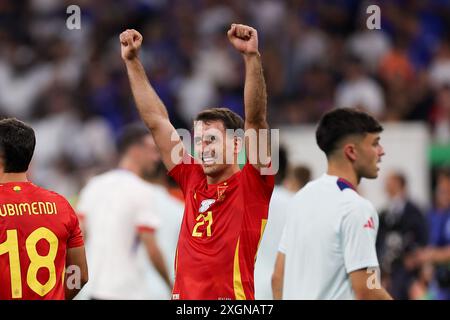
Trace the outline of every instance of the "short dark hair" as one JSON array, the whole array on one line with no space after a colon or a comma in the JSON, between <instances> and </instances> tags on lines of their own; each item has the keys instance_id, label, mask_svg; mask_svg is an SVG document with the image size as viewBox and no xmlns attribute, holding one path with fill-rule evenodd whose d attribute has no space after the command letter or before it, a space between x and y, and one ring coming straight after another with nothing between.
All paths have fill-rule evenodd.
<instances>
[{"instance_id":1,"label":"short dark hair","mask_svg":"<svg viewBox=\"0 0 450 320\"><path fill-rule=\"evenodd\" d=\"M124 155L128 150L132 146L140 143L143 141L144 137L150 134L150 131L143 125L139 123L133 123L135 124L130 124L124 127L119 135L117 143L117 150L120 156Z\"/></svg>"},{"instance_id":2,"label":"short dark hair","mask_svg":"<svg viewBox=\"0 0 450 320\"><path fill-rule=\"evenodd\" d=\"M36 141L34 130L29 126L23 122L15 118L8 118L0 120L0 155L3 160L4 172L7 173L19 173L26 172L28 169L35 149Z\"/></svg>"},{"instance_id":3,"label":"short dark hair","mask_svg":"<svg viewBox=\"0 0 450 320\"><path fill-rule=\"evenodd\" d=\"M227 108L210 108L200 112L197 116L195 120L198 121L208 122L213 121L221 121L224 125L225 129L234 129L232 130L244 129L244 121L239 115Z\"/></svg>"},{"instance_id":4,"label":"short dark hair","mask_svg":"<svg viewBox=\"0 0 450 320\"><path fill-rule=\"evenodd\" d=\"M311 173L310 169L306 166L302 165L298 165L294 167L292 171L294 177L297 182L302 186L306 185L311 179Z\"/></svg>"},{"instance_id":5,"label":"short dark hair","mask_svg":"<svg viewBox=\"0 0 450 320\"><path fill-rule=\"evenodd\" d=\"M377 120L367 113L363 111L351 108L338 108L328 112L323 115L316 131L316 140L320 149L328 156L332 153L343 139L351 135L361 135L363 136L368 133L378 133L384 130L383 128Z\"/></svg>"}]
</instances>

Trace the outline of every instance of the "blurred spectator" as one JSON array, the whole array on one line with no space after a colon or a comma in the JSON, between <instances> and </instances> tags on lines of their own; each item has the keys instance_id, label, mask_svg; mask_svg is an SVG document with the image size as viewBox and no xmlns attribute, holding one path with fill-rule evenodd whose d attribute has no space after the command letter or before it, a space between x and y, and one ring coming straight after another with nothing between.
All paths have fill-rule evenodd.
<instances>
[{"instance_id":1,"label":"blurred spectator","mask_svg":"<svg viewBox=\"0 0 450 320\"><path fill-rule=\"evenodd\" d=\"M428 214L430 230L430 246L418 252L416 259L423 264L433 264L435 267L434 280L431 286L431 292L437 299L444 300L450 300L450 169L444 169L438 173L435 200L435 206Z\"/></svg>"},{"instance_id":2,"label":"blurred spectator","mask_svg":"<svg viewBox=\"0 0 450 320\"><path fill-rule=\"evenodd\" d=\"M49 87L53 78L53 69L51 64L36 64L36 53L29 47L20 43L11 41L5 44L5 48L3 51L4 56L0 56L0 105L2 105L4 114L25 119L29 119L32 112L32 106L40 94Z\"/></svg>"},{"instance_id":3,"label":"blurred spectator","mask_svg":"<svg viewBox=\"0 0 450 320\"><path fill-rule=\"evenodd\" d=\"M430 82L433 88L438 89L444 86L450 86L450 47L449 40L445 39L441 44L437 51L433 60L430 66L429 72Z\"/></svg>"},{"instance_id":4,"label":"blurred spectator","mask_svg":"<svg viewBox=\"0 0 450 320\"><path fill-rule=\"evenodd\" d=\"M436 299L430 289L430 285L432 281L433 277L433 272L434 270L432 264L426 263L419 269L419 273L416 278L412 283L409 289L408 295L410 300L431 300Z\"/></svg>"},{"instance_id":5,"label":"blurred spectator","mask_svg":"<svg viewBox=\"0 0 450 320\"><path fill-rule=\"evenodd\" d=\"M382 274L387 278L387 289L394 298L405 300L409 298L409 289L413 281L415 276L419 270L410 266L410 256L416 250L426 245L427 241L427 229L426 220L423 214L420 210L409 198L407 190L407 181L405 176L397 172L393 172L386 178L385 189L389 199L388 207L380 213L379 226L377 241L377 250Z\"/></svg>"},{"instance_id":6,"label":"blurred spectator","mask_svg":"<svg viewBox=\"0 0 450 320\"><path fill-rule=\"evenodd\" d=\"M368 30L366 23L367 15L365 11L360 14L358 21L359 29L348 38L346 45L349 53L357 57L363 62L366 69L371 73L375 73L379 65L380 61L390 49L391 45L391 42L387 34L381 30Z\"/></svg>"},{"instance_id":7,"label":"blurred spectator","mask_svg":"<svg viewBox=\"0 0 450 320\"><path fill-rule=\"evenodd\" d=\"M298 26L297 24L298 31L295 39L291 39L294 41L294 53L293 51L294 69L295 72L301 72L311 66L323 64L327 62L328 41L327 34L318 28L313 26L308 25L305 21L298 19Z\"/></svg>"},{"instance_id":8,"label":"blurred spectator","mask_svg":"<svg viewBox=\"0 0 450 320\"><path fill-rule=\"evenodd\" d=\"M435 102L431 112L431 122L433 126L434 139L438 143L445 144L450 142L450 84L443 86L436 91Z\"/></svg>"},{"instance_id":9,"label":"blurred spectator","mask_svg":"<svg viewBox=\"0 0 450 320\"><path fill-rule=\"evenodd\" d=\"M370 113L374 116L380 118L384 112L384 96L381 87L373 80L368 75L364 68L360 59L356 57L348 57L345 62L344 71L344 79L338 86L336 92L336 107L358 107L363 109Z\"/></svg>"},{"instance_id":10,"label":"blurred spectator","mask_svg":"<svg viewBox=\"0 0 450 320\"><path fill-rule=\"evenodd\" d=\"M284 182L283 185L290 191L294 193L298 191L304 187L311 179L311 173L310 169L306 166L302 165L297 165L289 170L289 171L285 180L284 178Z\"/></svg>"},{"instance_id":11,"label":"blurred spectator","mask_svg":"<svg viewBox=\"0 0 450 320\"><path fill-rule=\"evenodd\" d=\"M410 94L411 88L411 83L415 76L415 72L414 67L410 61L406 51L405 42L403 39L396 39L393 48L384 55L381 59L378 70L379 76L386 90L386 107L384 118L387 121L400 121L408 116L414 106L413 101L413 95Z\"/></svg>"}]
</instances>

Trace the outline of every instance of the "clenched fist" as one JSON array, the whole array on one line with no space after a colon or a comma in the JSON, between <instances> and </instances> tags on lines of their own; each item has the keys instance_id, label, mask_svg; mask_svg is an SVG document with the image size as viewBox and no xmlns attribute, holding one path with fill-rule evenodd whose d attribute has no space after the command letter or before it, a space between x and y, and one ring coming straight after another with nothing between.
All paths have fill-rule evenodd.
<instances>
[{"instance_id":1,"label":"clenched fist","mask_svg":"<svg viewBox=\"0 0 450 320\"><path fill-rule=\"evenodd\" d=\"M123 60L132 60L137 57L142 44L143 37L139 32L133 29L128 29L120 34L121 51L121 55Z\"/></svg>"},{"instance_id":2,"label":"clenched fist","mask_svg":"<svg viewBox=\"0 0 450 320\"><path fill-rule=\"evenodd\" d=\"M247 55L248 54L258 54L258 38L256 29L242 24L232 24L230 28L227 33L229 40L236 49L243 54Z\"/></svg>"}]
</instances>

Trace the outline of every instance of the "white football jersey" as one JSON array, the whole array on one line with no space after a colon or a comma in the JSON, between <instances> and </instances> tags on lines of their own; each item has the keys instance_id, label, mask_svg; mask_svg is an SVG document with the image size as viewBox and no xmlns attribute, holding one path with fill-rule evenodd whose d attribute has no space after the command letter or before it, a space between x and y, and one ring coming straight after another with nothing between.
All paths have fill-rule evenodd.
<instances>
[{"instance_id":1,"label":"white football jersey","mask_svg":"<svg viewBox=\"0 0 450 320\"><path fill-rule=\"evenodd\" d=\"M290 201L294 194L282 186L275 186L270 202L268 219L262 239L258 249L257 258L255 265L254 277L255 287L255 299L260 300L269 300L273 299L271 284L271 277L273 272L279 244L286 220L287 211L286 209Z\"/></svg>"},{"instance_id":2,"label":"white football jersey","mask_svg":"<svg viewBox=\"0 0 450 320\"><path fill-rule=\"evenodd\" d=\"M335 176L325 175L309 183L293 197L288 208L288 216L279 247L279 251L285 254L285 264L283 290L283 299L355 299L349 276L352 271L373 267L378 267L378 263L375 245L378 226L378 216L372 204L358 194L348 182Z\"/></svg>"},{"instance_id":3,"label":"white football jersey","mask_svg":"<svg viewBox=\"0 0 450 320\"><path fill-rule=\"evenodd\" d=\"M81 192L77 210L82 217L86 231L86 249L89 271L89 281L86 287L86 295L100 299L149 299L148 288L150 284L145 281L145 274L138 257L139 240L138 233L139 229L151 231L157 229L160 223L156 208L156 193L154 187L129 171L117 169L95 177L89 182Z\"/></svg>"}]
</instances>

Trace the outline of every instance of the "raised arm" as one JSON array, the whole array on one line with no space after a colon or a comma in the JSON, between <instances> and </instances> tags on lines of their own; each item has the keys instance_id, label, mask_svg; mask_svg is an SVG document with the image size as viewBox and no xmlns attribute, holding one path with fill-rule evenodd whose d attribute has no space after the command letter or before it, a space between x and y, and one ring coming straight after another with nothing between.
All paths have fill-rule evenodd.
<instances>
[{"instance_id":1,"label":"raised arm","mask_svg":"<svg viewBox=\"0 0 450 320\"><path fill-rule=\"evenodd\" d=\"M245 131L249 137L253 136L249 130L253 130L255 134L256 139L250 142L246 140L246 151L250 161L257 169L268 165L268 158L264 159L264 156L270 157L269 139L268 130L260 131L260 129L268 129L267 116L267 94L260 54L258 50L258 37L257 32L254 28L240 24L232 24L227 34L230 41L236 50L237 50L243 55L246 73L245 78L244 97L245 119ZM263 152L260 157L260 139L264 139L267 147L267 152Z\"/></svg>"},{"instance_id":2,"label":"raised arm","mask_svg":"<svg viewBox=\"0 0 450 320\"><path fill-rule=\"evenodd\" d=\"M139 32L133 29L128 29L120 34L121 52L121 56L125 63L131 88L136 105L142 119L147 126L151 131L161 154L162 160L169 171L178 163L185 150L180 138L172 124L170 122L166 108L151 85L145 73L145 71L139 59L138 54L142 44L143 38Z\"/></svg>"}]
</instances>

